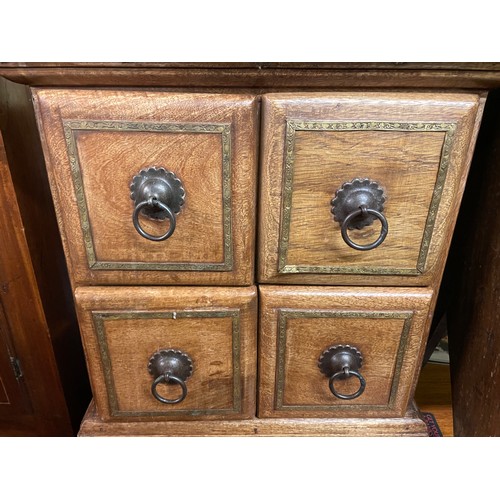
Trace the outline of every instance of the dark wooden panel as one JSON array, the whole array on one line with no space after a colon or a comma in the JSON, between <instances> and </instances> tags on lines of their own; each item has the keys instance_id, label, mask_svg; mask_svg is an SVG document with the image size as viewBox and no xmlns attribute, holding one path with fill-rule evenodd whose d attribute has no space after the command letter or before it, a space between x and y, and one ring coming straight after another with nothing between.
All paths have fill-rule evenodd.
<instances>
[{"instance_id":1,"label":"dark wooden panel","mask_svg":"<svg viewBox=\"0 0 500 500\"><path fill-rule=\"evenodd\" d=\"M280 68L315 69L431 69L458 70L500 70L500 64L493 62L1 62L0 68L70 68L80 67L85 68L211 68L215 69L224 68L242 68L265 69Z\"/></svg>"},{"instance_id":2,"label":"dark wooden panel","mask_svg":"<svg viewBox=\"0 0 500 500\"><path fill-rule=\"evenodd\" d=\"M90 393L81 343L61 244L53 207L30 94L27 88L0 79L0 122L8 164L2 164L3 186L6 191L0 198L2 202L0 221L2 238L0 261L2 276L2 301L16 354L20 359L34 414L16 419L2 432L18 435L71 435L73 431L68 413L69 405L74 430L78 425L90 398ZM43 358L43 370L39 360Z\"/></svg>"},{"instance_id":3,"label":"dark wooden panel","mask_svg":"<svg viewBox=\"0 0 500 500\"><path fill-rule=\"evenodd\" d=\"M0 303L0 435L1 433L1 420L7 417L16 417L23 414L28 414L32 413L30 407L23 376L21 366L13 346L8 324L1 301ZM13 365L13 362L17 363L17 367Z\"/></svg>"},{"instance_id":4,"label":"dark wooden panel","mask_svg":"<svg viewBox=\"0 0 500 500\"><path fill-rule=\"evenodd\" d=\"M448 330L450 353L454 424L455 436L500 436L500 210L500 91L489 95L468 184L466 189L441 293L448 300Z\"/></svg>"},{"instance_id":5,"label":"dark wooden panel","mask_svg":"<svg viewBox=\"0 0 500 500\"><path fill-rule=\"evenodd\" d=\"M0 66L0 75L19 83L36 86L134 86L192 88L258 88L265 89L324 88L445 88L490 89L500 86L500 72L497 65L482 65L477 67L413 65L408 66L367 64L349 66L332 64L330 68L317 64L305 64L288 68L286 64L275 66L262 63L249 68L235 66L210 68L185 65L166 65L162 67L151 65L133 65L129 67L118 65L108 67L92 65L34 66L28 67Z\"/></svg>"},{"instance_id":6,"label":"dark wooden panel","mask_svg":"<svg viewBox=\"0 0 500 500\"><path fill-rule=\"evenodd\" d=\"M12 403L10 411L0 409L0 434L8 435L15 431L19 417L31 423L29 434L67 435L72 433L52 348L48 338L48 331L26 242L22 223L3 145L2 135L0 133L0 199L2 203L0 211L0 234L2 234L2 250L0 254L0 291L1 307L0 322L2 346L2 384L8 400ZM9 366L11 357L18 358L23 373L18 373L17 379ZM33 410L32 411L24 393L27 389Z\"/></svg>"}]
</instances>

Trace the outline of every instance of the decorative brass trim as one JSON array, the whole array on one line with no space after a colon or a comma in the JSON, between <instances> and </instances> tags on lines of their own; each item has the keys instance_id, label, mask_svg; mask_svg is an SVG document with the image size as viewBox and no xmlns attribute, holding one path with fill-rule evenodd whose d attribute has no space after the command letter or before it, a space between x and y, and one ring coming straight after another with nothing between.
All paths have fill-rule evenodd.
<instances>
[{"instance_id":1,"label":"decorative brass trim","mask_svg":"<svg viewBox=\"0 0 500 500\"><path fill-rule=\"evenodd\" d=\"M240 357L240 310L188 310L186 311L165 311L159 312L155 311L125 312L104 312L92 311L92 317L100 352L110 412L111 417L166 417L176 415L183 415L198 416L219 414L224 415L242 412L242 389ZM112 364L105 333L104 321L135 319L174 319L185 318L215 318L232 317L232 347L233 381L233 407L225 409L215 409L211 408L201 409L168 409L161 411L124 411L119 409L116 389L112 372ZM146 370L147 358L144 365Z\"/></svg>"},{"instance_id":2,"label":"decorative brass trim","mask_svg":"<svg viewBox=\"0 0 500 500\"><path fill-rule=\"evenodd\" d=\"M142 270L165 271L231 271L233 267L233 256L231 202L232 198L231 179L231 124L189 123L133 122L97 120L63 120L63 125L74 188L89 268L99 270ZM75 131L115 131L119 132L128 131L166 133L209 133L221 135L222 157L222 185L224 261L220 263L168 263L99 261L96 257L82 177Z\"/></svg>"},{"instance_id":3,"label":"decorative brass trim","mask_svg":"<svg viewBox=\"0 0 500 500\"><path fill-rule=\"evenodd\" d=\"M373 410L393 410L398 390L401 371L406 349L413 316L414 312L389 312L377 311L373 312L361 311L302 310L286 309L279 309L278 314L278 333L276 377L275 410L322 411L349 411L362 409ZM287 327L287 319L302 318L334 318L337 317L351 318L396 319L404 319L402 331L396 357L392 382L388 403L384 405L345 404L339 405L287 405L283 403L285 383L285 362Z\"/></svg>"},{"instance_id":4,"label":"decorative brass trim","mask_svg":"<svg viewBox=\"0 0 500 500\"><path fill-rule=\"evenodd\" d=\"M396 122L352 121L347 122L329 121L308 121L286 120L286 127L282 200L281 229L278 252L278 270L279 274L298 273L331 274L409 275L418 275L424 272L427 255L450 161L450 155L457 124L449 122ZM295 155L295 133L297 131L397 131L420 132L445 132L439 167L420 248L419 254L415 268L385 268L370 266L316 266L287 264L293 190L293 174Z\"/></svg>"},{"instance_id":5,"label":"decorative brass trim","mask_svg":"<svg viewBox=\"0 0 500 500\"><path fill-rule=\"evenodd\" d=\"M417 275L421 273L418 269L406 268L389 268L365 266L351 267L311 266L287 265L280 269L280 273L285 273L289 274L298 273L338 274L361 274L384 275Z\"/></svg>"}]
</instances>

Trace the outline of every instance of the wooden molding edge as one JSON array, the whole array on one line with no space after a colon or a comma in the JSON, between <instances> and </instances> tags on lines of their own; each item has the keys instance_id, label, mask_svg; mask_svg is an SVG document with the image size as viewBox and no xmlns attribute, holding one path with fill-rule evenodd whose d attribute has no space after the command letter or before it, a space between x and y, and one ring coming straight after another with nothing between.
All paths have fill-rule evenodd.
<instances>
[{"instance_id":1,"label":"wooden molding edge","mask_svg":"<svg viewBox=\"0 0 500 500\"><path fill-rule=\"evenodd\" d=\"M192 421L188 422L178 421L121 422L117 421L105 422L100 419L92 401L82 422L78 437L103 436L188 436L192 437L213 436L304 436L337 437L359 436L370 437L410 436L421 437L428 435L426 425L419 417L418 409L412 405L403 418L331 419L257 419L230 421Z\"/></svg>"}]
</instances>

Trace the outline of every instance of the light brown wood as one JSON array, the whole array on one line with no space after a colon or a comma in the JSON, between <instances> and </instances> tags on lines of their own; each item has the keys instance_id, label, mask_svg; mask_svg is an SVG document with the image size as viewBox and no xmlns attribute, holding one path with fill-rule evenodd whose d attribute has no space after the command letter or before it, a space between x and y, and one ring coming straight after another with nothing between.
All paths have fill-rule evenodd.
<instances>
[{"instance_id":1,"label":"light brown wood","mask_svg":"<svg viewBox=\"0 0 500 500\"><path fill-rule=\"evenodd\" d=\"M74 286L85 284L211 284L249 285L253 283L257 130L258 101L252 96L190 94L138 91L59 90L41 89L34 92L50 180L71 276ZM177 227L171 238L160 242L149 241L137 232L132 223L133 202L130 197L130 185L134 176L148 166L162 166L175 173L182 182L186 192L185 203L177 217ZM141 223L148 232L159 235L166 231L167 223L152 222L141 216ZM63 126L71 123L76 151L74 158L68 147ZM221 131L205 130L214 124L225 125L230 133L230 144L223 142ZM180 132L176 124L188 128ZM94 122L93 128L89 128L89 121ZM81 179L82 191L77 187Z\"/></svg>"},{"instance_id":2,"label":"light brown wood","mask_svg":"<svg viewBox=\"0 0 500 500\"><path fill-rule=\"evenodd\" d=\"M425 433L421 420L404 412L414 391L425 338L447 252L484 103L477 90L498 85L500 72L495 64L267 63L144 63L8 64L0 65L0 74L37 85L160 86L163 90L34 89L37 113L68 265L79 305L81 324L100 417L89 411L81 433L196 434L312 434L320 435ZM159 163L176 172L186 185L187 199L169 246L144 241L131 226L130 180L141 167ZM386 213L391 230L382 247L369 253L347 249L329 211L331 198L343 182L358 177L374 177L387 191ZM371 130L348 132L335 130L295 131L290 228L285 262L300 272L279 276L276 241L284 235L282 224L285 138L285 119L305 121L334 121L454 123L457 129L451 142L450 164L438 210L433 195L440 163L447 148L444 131ZM261 229L260 280L268 283L357 285L350 288L309 288L265 287L262 312L261 375L261 414L274 418L255 420L255 369L256 297L247 289L98 287L94 285L247 285L253 283L256 159L258 127L258 94L268 94L275 89L294 93L266 96L263 128ZM190 398L174 409L152 400L145 359L166 340L196 357L196 370L188 382ZM336 343L354 343L367 353L362 370L368 383L365 393L355 402L338 401L332 412L326 377L320 374L315 362L333 334ZM231 200L224 216L224 200L230 199L223 178L223 153L219 136L190 131L114 128L117 123L223 123L231 127ZM73 126L77 155L72 157L62 125L77 121L106 123L93 129ZM230 248L235 254L231 270L192 271L185 266L222 263ZM242 383L242 406L231 414L220 416L240 397L235 389L239 371L242 379L249 373L248 387ZM427 257L422 264L422 243L435 207L437 215ZM297 307L308 314L304 317L289 316L281 329L276 329L276 316ZM300 271L300 267L338 267L338 274ZM365 242L376 237L378 225L358 232L357 237ZM234 310L241 310L240 324L244 347L236 340ZM361 285L416 285L428 288L357 288ZM232 241L225 241L224 217L230 209ZM362 88L391 87L390 93L368 93ZM216 310L220 315L187 315L186 309L205 313ZM355 388L352 379L341 383L346 393ZM401 93L403 87L424 88L425 92ZM444 87L460 89L458 94L442 93ZM240 367L234 352L247 356ZM152 232L157 223L142 222Z\"/></svg>"},{"instance_id":3,"label":"light brown wood","mask_svg":"<svg viewBox=\"0 0 500 500\"><path fill-rule=\"evenodd\" d=\"M408 289L313 287L260 286L259 369L259 417L295 417L299 418L340 417L402 417L412 397L413 382L417 379L426 338L432 292L428 289ZM317 368L320 355L328 348L338 344L355 346L361 353L364 361L359 373L366 379L366 390L358 398L346 401L333 397L328 386L328 378ZM359 388L359 381L353 380L336 382L335 387L340 393L351 394Z\"/></svg>"},{"instance_id":4,"label":"light brown wood","mask_svg":"<svg viewBox=\"0 0 500 500\"><path fill-rule=\"evenodd\" d=\"M231 421L187 422L104 422L97 413L92 402L80 428L79 436L83 437L87 436L278 436L359 437L391 437L395 436L418 437L428 436L424 422L419 418L418 413L412 406L402 418L367 418L349 419L345 418L329 419L256 419Z\"/></svg>"},{"instance_id":5,"label":"light brown wood","mask_svg":"<svg viewBox=\"0 0 500 500\"><path fill-rule=\"evenodd\" d=\"M423 367L418 380L417 388L415 394L415 399L417 404L436 405L452 405L450 370L449 364L428 362Z\"/></svg>"},{"instance_id":6,"label":"light brown wood","mask_svg":"<svg viewBox=\"0 0 500 500\"><path fill-rule=\"evenodd\" d=\"M431 201L445 133L441 132L418 133L373 131L349 133L341 132L301 132L296 133L292 207L287 263L303 266L330 266L344 268L367 266L381 270L395 268L415 269L419 254L424 230ZM333 222L329 212L331 200L335 195L334 185L339 189L344 183L357 178L368 178L379 183L387 197L383 213L390 222L390 231L384 243L375 249L364 252L354 250L347 246L340 236L340 224ZM360 230L349 231L349 235L356 243L365 245L376 240L380 231L380 222L375 223Z\"/></svg>"},{"instance_id":7,"label":"light brown wood","mask_svg":"<svg viewBox=\"0 0 500 500\"><path fill-rule=\"evenodd\" d=\"M256 319L257 295L255 287L233 288L151 287L147 288L109 287L83 287L76 290L75 294L80 323L94 395L99 414L104 420L117 419L144 420L183 420L252 418L255 414L256 382ZM150 393L154 379L147 370L149 358L156 352L165 349L180 350L189 355L193 363L193 374L186 382L189 393L183 402L176 404L165 404L158 401ZM158 391L164 398L175 399L180 395L179 387L166 388L159 386Z\"/></svg>"},{"instance_id":8,"label":"light brown wood","mask_svg":"<svg viewBox=\"0 0 500 500\"><path fill-rule=\"evenodd\" d=\"M427 363L422 369L418 381L417 387L415 393L415 400L421 412L429 412L433 414L444 437L450 437L454 436L453 423L453 413L450 374L450 366L447 364Z\"/></svg>"},{"instance_id":9,"label":"light brown wood","mask_svg":"<svg viewBox=\"0 0 500 500\"><path fill-rule=\"evenodd\" d=\"M469 149L474 143L483 104L479 96L466 94L366 93L298 94L269 94L263 98L263 145L261 159L259 240L259 281L269 283L430 285L442 272L470 161ZM368 178L378 183L384 190L387 200L383 208L389 224L388 237L378 248L363 252L348 247L341 237L340 227L330 212L331 202L340 186L356 178ZM377 220L372 226L350 232L351 239L361 244L371 243L379 236L380 224ZM287 129L287 123L296 123L294 137ZM424 124L437 124L438 130L428 130ZM445 175L437 173L448 163ZM287 144L285 132L293 143ZM314 130L301 130L309 125ZM289 223L285 214L289 208Z\"/></svg>"},{"instance_id":10,"label":"light brown wood","mask_svg":"<svg viewBox=\"0 0 500 500\"><path fill-rule=\"evenodd\" d=\"M500 65L495 63L0 63L0 76L46 89L28 89L0 79L0 116L12 170L35 273L54 343L63 357L67 346L63 332L72 321L60 321L59 309L46 304L71 304L58 274L60 249L55 241L48 193L30 96L33 91L69 269L80 306L80 316L100 417L91 406L82 426L82 435L425 435L425 428L413 409L404 416L404 406L413 395L425 340L484 104L480 89L500 87ZM295 135L290 230L287 258L292 266L331 266L333 262L347 272L334 275L296 272L282 277L274 260L278 249L266 244L259 257L270 274L261 274L262 281L283 285L265 290L262 330L271 333L277 314L300 306L309 316L288 318L284 328L274 334L274 345L264 333L260 357L255 356L256 306L255 291L207 286L253 284L254 235L259 96L284 90L288 93L265 96L262 161L264 198L268 189L274 199L261 205L261 242L284 235L281 224L285 119L328 121L416 122L457 123L451 160L423 274L408 277L395 270L416 268L443 149L443 131L366 130L353 132L297 130ZM187 200L169 249L142 240L131 227L128 184L144 163L161 163L179 173L187 189ZM389 237L379 250L359 253L344 246L330 212L330 199L343 181L379 175L388 196ZM148 123L222 122L232 128L231 245L224 247L222 156L220 137L210 134L142 130L79 130L74 133L84 191L74 190L71 159L61 124L76 120ZM174 411L152 400L144 359L166 339L195 353L195 372L188 382L190 398ZM338 401L332 413L326 379L316 368L317 355L329 345L330 335L340 342L352 342L368 352L362 370L368 381L366 392L353 403ZM92 242L97 262L182 265L222 262L231 246L236 264L228 271L89 269L83 235ZM261 376L263 398L272 418L255 419L255 362L270 376ZM226 314L240 310L246 342L239 353L248 354L241 367L235 363L234 318ZM202 414L229 408L238 395L234 389L239 370L244 378L241 415ZM176 288L98 287L94 285L202 284L207 288ZM90 230L83 229L75 202L80 197L88 207ZM407 312L415 314L405 350L399 350ZM289 284L351 285L347 288L287 288ZM185 316L186 310L219 311L221 316ZM357 232L363 242L376 236L378 226ZM8 330L9 309L0 319L2 333ZM18 422L29 429L31 415L21 415ZM7 333L8 352L20 352ZM374 270L357 276L355 266ZM395 288L403 285L422 285L427 288ZM270 364L284 362L280 373ZM281 376L284 383L280 397L277 388ZM277 419L276 403L285 405ZM345 391L352 390L351 381L343 382ZM150 230L158 224L142 221ZM278 339L286 338L283 353ZM348 330L350 341L338 333ZM123 87L148 87L129 91Z\"/></svg>"}]
</instances>

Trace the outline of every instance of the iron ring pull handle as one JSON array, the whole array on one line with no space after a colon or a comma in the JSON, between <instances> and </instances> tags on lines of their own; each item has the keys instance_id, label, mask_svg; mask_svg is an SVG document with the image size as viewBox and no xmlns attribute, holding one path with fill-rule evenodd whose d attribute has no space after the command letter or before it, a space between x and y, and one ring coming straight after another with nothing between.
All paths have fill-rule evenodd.
<instances>
[{"instance_id":1,"label":"iron ring pull handle","mask_svg":"<svg viewBox=\"0 0 500 500\"><path fill-rule=\"evenodd\" d=\"M173 233L176 227L176 219L175 215L169 207L160 201L154 198L150 198L137 204L133 212L133 224L138 233L145 238L152 241L162 241L168 239ZM166 233L160 236L154 236L144 230L140 224L139 219L139 214L144 207L157 207L166 213L169 220L169 227Z\"/></svg>"},{"instance_id":2,"label":"iron ring pull handle","mask_svg":"<svg viewBox=\"0 0 500 500\"><path fill-rule=\"evenodd\" d=\"M148 364L148 371L154 378L151 388L151 392L155 399L164 404L174 404L181 403L189 393L185 381L192 375L193 369L193 363L189 355L182 351L173 349L161 349L153 354L150 358ZM175 384L180 386L182 391L181 395L175 399L169 399L164 397L159 394L157 388L159 384Z\"/></svg>"},{"instance_id":3,"label":"iron ring pull handle","mask_svg":"<svg viewBox=\"0 0 500 500\"><path fill-rule=\"evenodd\" d=\"M362 354L356 347L348 345L337 345L327 348L321 355L318 361L318 366L321 372L329 378L328 384L331 392L335 397L345 400L351 400L357 398L362 395L366 387L366 381L359 371L363 362ZM360 384L358 390L350 394L345 394L338 391L334 385L335 381L347 379L354 375L359 380Z\"/></svg>"},{"instance_id":4,"label":"iron ring pull handle","mask_svg":"<svg viewBox=\"0 0 500 500\"><path fill-rule=\"evenodd\" d=\"M363 376L357 371L351 370L347 367L344 367L344 369L335 373L330 377L329 382L329 386L330 390L334 396L340 399L349 400L354 399L360 396L364 391L366 386L366 382ZM352 376L352 375L358 378L360 385L359 389L355 392L351 394L344 394L340 393L335 389L334 384L335 380Z\"/></svg>"},{"instance_id":5,"label":"iron ring pull handle","mask_svg":"<svg viewBox=\"0 0 500 500\"><path fill-rule=\"evenodd\" d=\"M346 182L336 191L335 196L331 201L332 206L331 211L334 216L334 220L340 223L342 237L345 243L351 248L362 251L372 250L382 244L388 233L388 222L386 218L383 214L384 206L386 199L385 193L378 183L369 179L356 179ZM379 236L374 242L364 245L356 243L349 237L348 230L357 229L361 229L372 224L377 218L381 224L381 230Z\"/></svg>"},{"instance_id":6,"label":"iron ring pull handle","mask_svg":"<svg viewBox=\"0 0 500 500\"><path fill-rule=\"evenodd\" d=\"M350 247L361 251L365 251L373 249L379 246L385 239L388 233L388 223L386 217L380 212L374 209L368 208L362 204L357 211L350 212L341 225L341 234L343 239ZM373 242L369 244L363 245L358 244L351 240L347 232L351 221L359 216L366 217L367 214L375 216L381 223L382 227L378 238Z\"/></svg>"},{"instance_id":7,"label":"iron ring pull handle","mask_svg":"<svg viewBox=\"0 0 500 500\"><path fill-rule=\"evenodd\" d=\"M133 226L140 235L148 240L157 242L166 240L171 237L175 230L176 226L176 215L180 213L185 200L185 191L182 183L178 177L172 172L167 170L163 167L153 166L142 170L134 177L130 186L130 198L135 201L135 206L132 216ZM168 218L169 224L169 228L163 235L155 236L144 230L139 221L139 216L142 212L143 216L156 221L162 221Z\"/></svg>"},{"instance_id":8,"label":"iron ring pull handle","mask_svg":"<svg viewBox=\"0 0 500 500\"><path fill-rule=\"evenodd\" d=\"M186 398L188 390L186 385L184 381L180 378L173 375L169 372L166 372L155 379L151 387L151 391L153 396L159 401L165 404L174 404L182 402ZM157 392L157 388L158 384L163 383L170 383L173 382L181 386L182 392L181 396L175 399L167 399L162 396Z\"/></svg>"}]
</instances>

